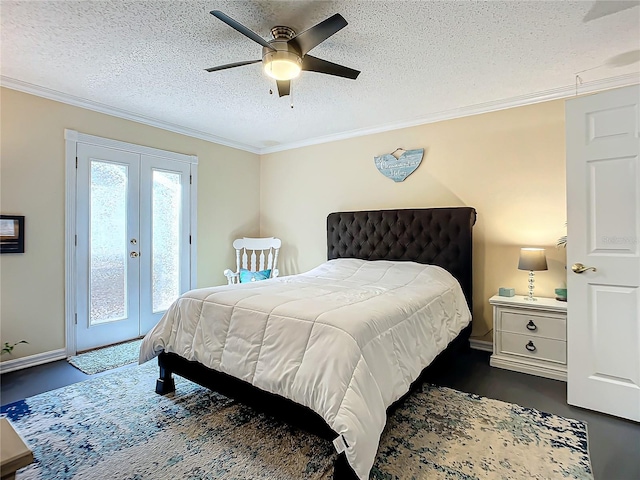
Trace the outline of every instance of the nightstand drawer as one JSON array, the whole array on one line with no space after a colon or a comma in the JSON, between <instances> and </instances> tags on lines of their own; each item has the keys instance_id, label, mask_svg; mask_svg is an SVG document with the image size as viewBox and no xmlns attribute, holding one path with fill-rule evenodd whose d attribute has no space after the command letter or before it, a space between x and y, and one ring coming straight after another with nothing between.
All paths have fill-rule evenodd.
<instances>
[{"instance_id":1,"label":"nightstand drawer","mask_svg":"<svg viewBox=\"0 0 640 480\"><path fill-rule=\"evenodd\" d=\"M505 332L499 332L500 353L520 355L531 358L535 358L541 360L557 362L562 364L566 364L566 342L563 341Z\"/></svg>"},{"instance_id":2,"label":"nightstand drawer","mask_svg":"<svg viewBox=\"0 0 640 480\"><path fill-rule=\"evenodd\" d=\"M566 317L557 317L534 314L523 312L501 311L500 325L498 328L502 331L530 336L541 337L558 340L566 341Z\"/></svg>"}]
</instances>

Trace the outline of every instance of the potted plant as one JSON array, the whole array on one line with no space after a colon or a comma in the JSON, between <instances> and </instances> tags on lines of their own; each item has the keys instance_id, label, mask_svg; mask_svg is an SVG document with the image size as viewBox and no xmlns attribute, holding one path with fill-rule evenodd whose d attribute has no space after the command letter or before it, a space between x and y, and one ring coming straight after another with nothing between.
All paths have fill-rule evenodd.
<instances>
[{"instance_id":1,"label":"potted plant","mask_svg":"<svg viewBox=\"0 0 640 480\"><path fill-rule=\"evenodd\" d=\"M21 341L11 344L7 342L5 342L1 352L0 355L9 354L11 354L14 348L19 344L28 344L28 342L24 340L21 340Z\"/></svg>"}]
</instances>

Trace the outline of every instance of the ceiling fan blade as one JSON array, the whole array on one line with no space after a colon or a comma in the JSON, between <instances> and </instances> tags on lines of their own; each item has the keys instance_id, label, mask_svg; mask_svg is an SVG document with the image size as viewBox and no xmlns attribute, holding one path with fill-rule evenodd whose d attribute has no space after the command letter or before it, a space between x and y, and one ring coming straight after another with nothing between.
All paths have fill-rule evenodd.
<instances>
[{"instance_id":1,"label":"ceiling fan blade","mask_svg":"<svg viewBox=\"0 0 640 480\"><path fill-rule=\"evenodd\" d=\"M355 80L361 72L359 71L321 59L309 55L305 55L302 60L302 70L311 71L347 78Z\"/></svg>"},{"instance_id":2,"label":"ceiling fan blade","mask_svg":"<svg viewBox=\"0 0 640 480\"><path fill-rule=\"evenodd\" d=\"M639 6L638 1L612 0L596 0L589 11L583 19L583 23L584 23L628 9Z\"/></svg>"},{"instance_id":3,"label":"ceiling fan blade","mask_svg":"<svg viewBox=\"0 0 640 480\"><path fill-rule=\"evenodd\" d=\"M296 44L302 56L304 55L312 49L343 28L347 26L347 22L340 14L336 14L330 17L305 31L303 31L288 41L295 44Z\"/></svg>"},{"instance_id":4,"label":"ceiling fan blade","mask_svg":"<svg viewBox=\"0 0 640 480\"><path fill-rule=\"evenodd\" d=\"M222 12L217 10L209 12L214 16L233 28L244 35L263 46L272 50L276 50L269 43L257 34L251 30Z\"/></svg>"},{"instance_id":5,"label":"ceiling fan blade","mask_svg":"<svg viewBox=\"0 0 640 480\"><path fill-rule=\"evenodd\" d=\"M277 90L278 88L279 97L282 97L290 94L290 90L291 82L290 80L286 80L282 81L277 81Z\"/></svg>"},{"instance_id":6,"label":"ceiling fan blade","mask_svg":"<svg viewBox=\"0 0 640 480\"><path fill-rule=\"evenodd\" d=\"M263 61L259 59L260 60L255 60L239 62L232 63L218 66L209 68L206 69L207 72L211 72L232 68L247 65L257 63Z\"/></svg>"}]
</instances>

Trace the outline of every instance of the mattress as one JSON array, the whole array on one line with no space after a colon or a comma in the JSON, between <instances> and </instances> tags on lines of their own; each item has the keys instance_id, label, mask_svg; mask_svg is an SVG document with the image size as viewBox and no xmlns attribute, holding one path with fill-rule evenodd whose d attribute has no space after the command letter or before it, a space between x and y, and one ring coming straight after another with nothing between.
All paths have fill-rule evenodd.
<instances>
[{"instance_id":1,"label":"mattress","mask_svg":"<svg viewBox=\"0 0 640 480\"><path fill-rule=\"evenodd\" d=\"M338 259L329 261L306 273L250 283L192 290L176 300L153 330L148 333L141 346L140 363L146 362L164 351L175 354L246 381L258 388L280 395L308 407L320 415L338 435L334 443L339 451L344 450L350 464L360 479L367 479L374 462L380 436L385 425L387 407L407 392L411 383L470 321L471 317L462 289L453 276L440 267L409 262L369 261L354 259Z\"/></svg>"}]
</instances>

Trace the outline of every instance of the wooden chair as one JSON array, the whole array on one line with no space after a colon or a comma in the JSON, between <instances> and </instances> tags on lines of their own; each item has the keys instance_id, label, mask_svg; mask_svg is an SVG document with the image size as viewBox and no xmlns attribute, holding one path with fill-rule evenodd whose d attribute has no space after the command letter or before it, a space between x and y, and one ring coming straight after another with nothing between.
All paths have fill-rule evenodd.
<instances>
[{"instance_id":1,"label":"wooden chair","mask_svg":"<svg viewBox=\"0 0 640 480\"><path fill-rule=\"evenodd\" d=\"M277 263L281 240L275 237L263 238L252 238L244 237L241 239L237 239L232 243L236 251L236 269L234 273L231 269L225 269L224 274L227 278L229 285L240 283L240 268L245 269L255 272L266 270L271 270L270 278L276 278L279 274L277 267Z\"/></svg>"}]
</instances>

